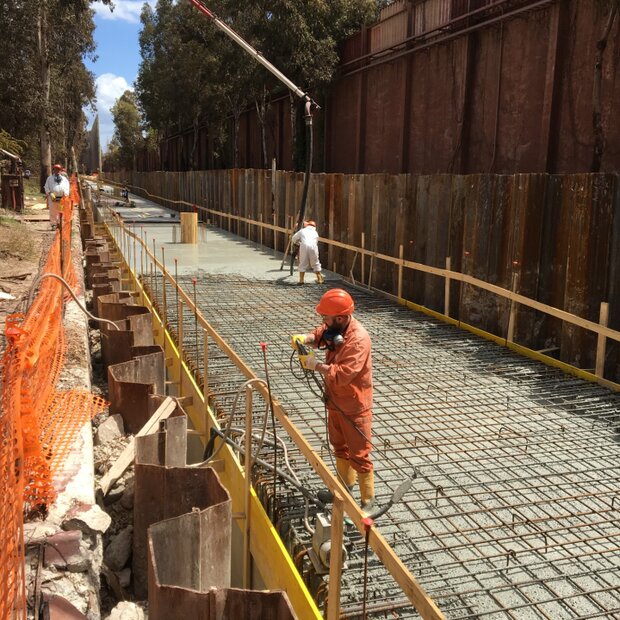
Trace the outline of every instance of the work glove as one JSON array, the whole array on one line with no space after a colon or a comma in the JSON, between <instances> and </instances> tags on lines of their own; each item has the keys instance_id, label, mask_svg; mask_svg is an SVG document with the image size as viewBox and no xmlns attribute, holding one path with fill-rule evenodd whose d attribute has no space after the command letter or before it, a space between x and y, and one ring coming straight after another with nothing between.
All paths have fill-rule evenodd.
<instances>
[{"instance_id":1,"label":"work glove","mask_svg":"<svg viewBox=\"0 0 620 620\"><path fill-rule=\"evenodd\" d=\"M301 334L296 334L292 336L291 341L291 346L296 350L298 349L297 345L298 343L303 344L305 344L305 339L306 341L305 335Z\"/></svg>"},{"instance_id":2,"label":"work glove","mask_svg":"<svg viewBox=\"0 0 620 620\"><path fill-rule=\"evenodd\" d=\"M50 196L53 202L54 201L56 200L56 195L54 193L50 193Z\"/></svg>"},{"instance_id":3,"label":"work glove","mask_svg":"<svg viewBox=\"0 0 620 620\"><path fill-rule=\"evenodd\" d=\"M316 356L312 350L308 355L304 356L300 356L300 360L304 368L308 370L315 371L316 367L319 362Z\"/></svg>"}]
</instances>

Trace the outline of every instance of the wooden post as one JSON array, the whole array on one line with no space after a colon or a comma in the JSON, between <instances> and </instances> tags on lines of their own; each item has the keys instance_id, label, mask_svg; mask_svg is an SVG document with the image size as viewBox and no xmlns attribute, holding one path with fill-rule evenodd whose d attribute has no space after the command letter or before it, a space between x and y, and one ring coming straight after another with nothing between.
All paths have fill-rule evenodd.
<instances>
[{"instance_id":1,"label":"wooden post","mask_svg":"<svg viewBox=\"0 0 620 620\"><path fill-rule=\"evenodd\" d=\"M262 214L263 213L259 214L259 223L260 221L259 230L259 240L261 247L263 244L263 234L264 232L262 223L263 221Z\"/></svg>"},{"instance_id":2,"label":"wooden post","mask_svg":"<svg viewBox=\"0 0 620 620\"><path fill-rule=\"evenodd\" d=\"M343 562L342 554L343 540L343 522L344 518L343 505L343 499L336 491L334 494L331 519L331 545L329 565L329 588L328 599L327 620L338 620L340 616L341 575Z\"/></svg>"},{"instance_id":3,"label":"wooden post","mask_svg":"<svg viewBox=\"0 0 620 620\"><path fill-rule=\"evenodd\" d=\"M276 224L276 215L275 210L272 215L272 220L274 228L274 250L276 251L278 250L278 246L277 235L275 228Z\"/></svg>"},{"instance_id":4,"label":"wooden post","mask_svg":"<svg viewBox=\"0 0 620 620\"><path fill-rule=\"evenodd\" d=\"M606 336L603 334L599 334L597 339L596 364L595 373L597 377L602 378L604 377L605 356L606 348ZM600 309L599 322L601 326L607 327L608 323L609 304L606 302L601 302Z\"/></svg>"},{"instance_id":5,"label":"wooden post","mask_svg":"<svg viewBox=\"0 0 620 620\"><path fill-rule=\"evenodd\" d=\"M243 589L251 589L251 565L250 542L250 518L251 496L251 470L252 432L252 393L253 395L252 387L248 385L246 388L246 408L245 431L245 459L244 463L245 469L244 492L245 502L244 510L245 514L244 531L243 575Z\"/></svg>"},{"instance_id":6,"label":"wooden post","mask_svg":"<svg viewBox=\"0 0 620 620\"><path fill-rule=\"evenodd\" d=\"M512 298L511 300L509 318L507 334L506 338L507 342L513 342L514 338L514 334L516 315L516 308L517 304ZM518 282L518 273L513 273L512 278L512 292L516 293Z\"/></svg>"},{"instance_id":7,"label":"wooden post","mask_svg":"<svg viewBox=\"0 0 620 620\"><path fill-rule=\"evenodd\" d=\"M361 257L361 281L363 285L365 282L365 252L362 252ZM365 251L365 234L363 231L361 234L361 249Z\"/></svg>"},{"instance_id":8,"label":"wooden post","mask_svg":"<svg viewBox=\"0 0 620 620\"><path fill-rule=\"evenodd\" d=\"M399 258L401 262L398 267L398 289L397 293L399 299L402 299L403 274L403 267L404 249L402 243L399 247Z\"/></svg>"},{"instance_id":9,"label":"wooden post","mask_svg":"<svg viewBox=\"0 0 620 620\"><path fill-rule=\"evenodd\" d=\"M178 396L182 397L183 371L183 360L184 356L183 351L183 339L184 335L183 331L183 309L184 305L182 299L178 299L178 310L178 339L179 373Z\"/></svg>"},{"instance_id":10,"label":"wooden post","mask_svg":"<svg viewBox=\"0 0 620 620\"><path fill-rule=\"evenodd\" d=\"M197 242L197 228L198 222L197 213L183 212L181 215L181 243L196 244Z\"/></svg>"},{"instance_id":11,"label":"wooden post","mask_svg":"<svg viewBox=\"0 0 620 620\"><path fill-rule=\"evenodd\" d=\"M374 266L375 254L372 254L371 257L369 271L367 288L370 290L371 288L372 279L373 271Z\"/></svg>"},{"instance_id":12,"label":"wooden post","mask_svg":"<svg viewBox=\"0 0 620 620\"><path fill-rule=\"evenodd\" d=\"M446 276L445 280L444 299L444 315L448 317L450 316L450 283L451 281L449 276ZM451 272L451 257L446 257L446 270Z\"/></svg>"}]
</instances>

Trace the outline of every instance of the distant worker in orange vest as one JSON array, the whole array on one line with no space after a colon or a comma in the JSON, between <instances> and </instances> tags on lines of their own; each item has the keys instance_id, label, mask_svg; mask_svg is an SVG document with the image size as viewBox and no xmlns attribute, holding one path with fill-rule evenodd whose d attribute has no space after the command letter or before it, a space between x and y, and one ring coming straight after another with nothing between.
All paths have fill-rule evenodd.
<instances>
[{"instance_id":1,"label":"distant worker in orange vest","mask_svg":"<svg viewBox=\"0 0 620 620\"><path fill-rule=\"evenodd\" d=\"M373 465L370 459L372 444L372 405L373 399L371 341L368 333L359 321L353 317L354 302L349 293L342 289L330 289L322 296L315 311L322 316L323 324L308 334L297 334L292 337L292 346L296 349L298 343L314 348L327 350L324 364L312 353L302 360L306 368L320 373L325 379L325 397L328 414L328 433L336 458L336 467L340 480L352 491L358 478L361 496L361 507L366 514L372 513L375 502Z\"/></svg>"},{"instance_id":2,"label":"distant worker in orange vest","mask_svg":"<svg viewBox=\"0 0 620 620\"><path fill-rule=\"evenodd\" d=\"M62 167L59 163L52 166L52 173L47 179L44 186L44 190L47 198L48 207L50 212L50 223L53 229L58 223L58 216L61 209L61 202L62 198L70 195L70 186L68 178L61 174Z\"/></svg>"},{"instance_id":3,"label":"distant worker in orange vest","mask_svg":"<svg viewBox=\"0 0 620 620\"><path fill-rule=\"evenodd\" d=\"M316 281L320 284L324 282L324 277L321 272L321 264L319 259L318 244L319 235L316 229L316 223L312 220L304 221L304 227L295 233L292 238L292 244L299 244L299 283L303 285L304 281L305 272L311 270L315 272L316 276Z\"/></svg>"}]
</instances>

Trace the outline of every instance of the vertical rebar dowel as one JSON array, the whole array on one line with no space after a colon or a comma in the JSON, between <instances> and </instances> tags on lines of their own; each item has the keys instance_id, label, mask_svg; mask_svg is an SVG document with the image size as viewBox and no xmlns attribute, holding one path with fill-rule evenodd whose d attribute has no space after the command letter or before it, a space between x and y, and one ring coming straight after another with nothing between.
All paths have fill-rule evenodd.
<instances>
[{"instance_id":1,"label":"vertical rebar dowel","mask_svg":"<svg viewBox=\"0 0 620 620\"><path fill-rule=\"evenodd\" d=\"M153 271L155 275L154 286L154 297L157 298L158 293L157 278L157 274L156 276L157 269L155 259L156 261L156 256L155 237L153 237L152 241L153 245L152 262L152 273ZM153 283L152 286L153 288Z\"/></svg>"},{"instance_id":2,"label":"vertical rebar dowel","mask_svg":"<svg viewBox=\"0 0 620 620\"><path fill-rule=\"evenodd\" d=\"M251 479L252 457L252 429L253 391L251 386L247 384L246 390L245 443L245 453L244 508L245 518L244 529L243 578L243 589L250 589L251 585L251 570L250 539Z\"/></svg>"},{"instance_id":3,"label":"vertical rebar dowel","mask_svg":"<svg viewBox=\"0 0 620 620\"><path fill-rule=\"evenodd\" d=\"M448 275L445 277L444 300L444 315L448 317L450 316L450 278ZM446 257L446 270L451 272L451 257Z\"/></svg>"},{"instance_id":4,"label":"vertical rebar dowel","mask_svg":"<svg viewBox=\"0 0 620 620\"><path fill-rule=\"evenodd\" d=\"M196 286L197 282L196 278L193 278L192 281L193 286L194 322L195 346L195 360L199 360L198 343L198 328L197 303Z\"/></svg>"},{"instance_id":5,"label":"vertical rebar dowel","mask_svg":"<svg viewBox=\"0 0 620 620\"><path fill-rule=\"evenodd\" d=\"M208 414L209 402L209 383L208 379L209 357L208 350L209 346L208 337L208 333L206 329L203 329L203 336L204 340L203 351L203 388L204 410L204 428L205 432L208 432L208 422L209 418Z\"/></svg>"},{"instance_id":6,"label":"vertical rebar dowel","mask_svg":"<svg viewBox=\"0 0 620 620\"><path fill-rule=\"evenodd\" d=\"M163 321L163 325L166 329L168 325L167 314L167 287L166 278L165 255L165 250L163 246L161 247L162 257L162 299Z\"/></svg>"},{"instance_id":7,"label":"vertical rebar dowel","mask_svg":"<svg viewBox=\"0 0 620 620\"><path fill-rule=\"evenodd\" d=\"M145 266L144 255L144 231L142 225L140 228L140 275L142 283L144 283Z\"/></svg>"},{"instance_id":8,"label":"vertical rebar dowel","mask_svg":"<svg viewBox=\"0 0 620 620\"><path fill-rule=\"evenodd\" d=\"M184 335L183 330L183 314L184 306L183 301L181 298L177 303L178 318L177 319L178 355L179 365L178 369L179 371L178 397L182 397L183 373L183 361L184 357L183 346L183 339Z\"/></svg>"},{"instance_id":9,"label":"vertical rebar dowel","mask_svg":"<svg viewBox=\"0 0 620 620\"><path fill-rule=\"evenodd\" d=\"M341 576L343 560L342 554L343 542L343 523L344 519L343 506L343 498L336 492L334 492L331 519L331 544L329 564L329 586L327 612L327 620L339 620L340 613Z\"/></svg>"},{"instance_id":10,"label":"vertical rebar dowel","mask_svg":"<svg viewBox=\"0 0 620 620\"><path fill-rule=\"evenodd\" d=\"M596 359L595 375L603 379L604 375L605 358L606 346L606 336L603 334L598 334L597 340ZM606 302L601 302L599 320L600 325L606 327L608 323L609 304Z\"/></svg>"},{"instance_id":11,"label":"vertical rebar dowel","mask_svg":"<svg viewBox=\"0 0 620 620\"><path fill-rule=\"evenodd\" d=\"M175 282L175 302L177 308L179 304L179 293L178 272L178 261L176 257L174 260ZM177 321L177 330L178 328L178 319Z\"/></svg>"},{"instance_id":12,"label":"vertical rebar dowel","mask_svg":"<svg viewBox=\"0 0 620 620\"><path fill-rule=\"evenodd\" d=\"M134 282L135 290L137 290L137 284L138 286L137 279L138 279L137 272L137 255L136 251L137 247L137 242L136 227L134 223L133 236L133 249L132 253L133 263L133 270Z\"/></svg>"}]
</instances>

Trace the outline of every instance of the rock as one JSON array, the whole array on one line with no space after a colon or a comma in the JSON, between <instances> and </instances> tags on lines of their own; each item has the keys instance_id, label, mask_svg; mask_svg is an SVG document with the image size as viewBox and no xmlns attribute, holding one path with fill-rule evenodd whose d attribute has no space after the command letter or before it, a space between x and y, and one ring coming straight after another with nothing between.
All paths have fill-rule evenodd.
<instances>
[{"instance_id":1,"label":"rock","mask_svg":"<svg viewBox=\"0 0 620 620\"><path fill-rule=\"evenodd\" d=\"M112 611L110 615L105 620L144 620L144 612L139 606L134 603L124 601L119 603Z\"/></svg>"},{"instance_id":2,"label":"rock","mask_svg":"<svg viewBox=\"0 0 620 620\"><path fill-rule=\"evenodd\" d=\"M125 589L129 587L131 580L131 569L127 567L117 573L118 582L121 587Z\"/></svg>"},{"instance_id":3,"label":"rock","mask_svg":"<svg viewBox=\"0 0 620 620\"><path fill-rule=\"evenodd\" d=\"M109 417L99 426L95 435L95 445L100 445L109 443L124 435L124 423L121 415L117 414Z\"/></svg>"},{"instance_id":4,"label":"rock","mask_svg":"<svg viewBox=\"0 0 620 620\"><path fill-rule=\"evenodd\" d=\"M128 561L132 551L132 546L133 526L129 525L114 536L104 551L104 563L113 571L118 572L122 570Z\"/></svg>"},{"instance_id":5,"label":"rock","mask_svg":"<svg viewBox=\"0 0 620 620\"><path fill-rule=\"evenodd\" d=\"M97 505L86 505L82 504L73 508L68 512L62 525L63 530L70 530L77 529L87 534L92 535L99 533L102 534L107 530L111 523L111 517L106 513Z\"/></svg>"},{"instance_id":6,"label":"rock","mask_svg":"<svg viewBox=\"0 0 620 620\"><path fill-rule=\"evenodd\" d=\"M121 506L127 510L132 510L134 503L134 483L132 477L127 483L120 501Z\"/></svg>"},{"instance_id":7,"label":"rock","mask_svg":"<svg viewBox=\"0 0 620 620\"><path fill-rule=\"evenodd\" d=\"M105 495L103 501L106 506L113 504L118 501L121 500L124 495L126 489L124 483L120 482L109 491L107 495Z\"/></svg>"},{"instance_id":8,"label":"rock","mask_svg":"<svg viewBox=\"0 0 620 620\"><path fill-rule=\"evenodd\" d=\"M57 568L67 570L71 572L83 572L89 569L90 563L88 551L82 543L82 532L78 530L73 530L58 533L47 538L46 542L44 558L44 565L47 566L53 565Z\"/></svg>"}]
</instances>

